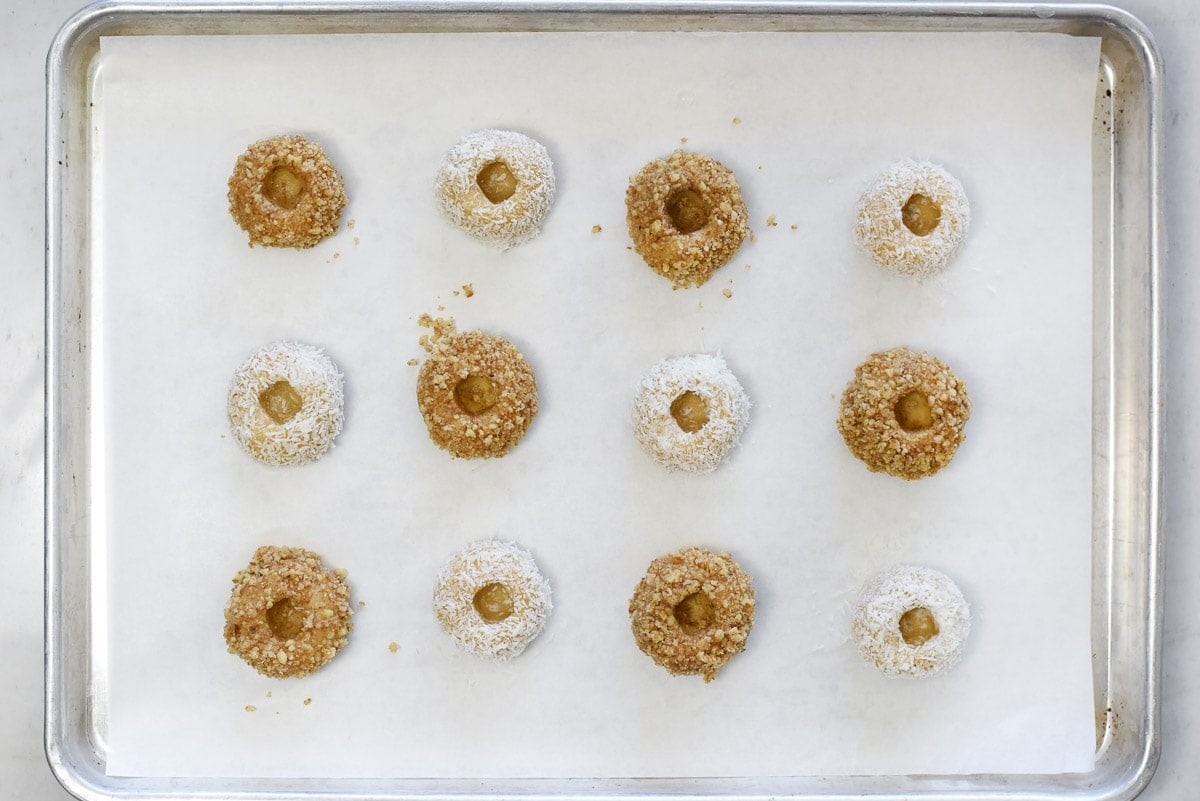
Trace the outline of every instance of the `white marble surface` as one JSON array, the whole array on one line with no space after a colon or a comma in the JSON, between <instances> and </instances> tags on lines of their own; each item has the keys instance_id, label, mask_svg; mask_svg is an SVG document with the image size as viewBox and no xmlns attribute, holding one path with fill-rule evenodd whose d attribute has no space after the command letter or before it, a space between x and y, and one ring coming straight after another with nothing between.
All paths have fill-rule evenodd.
<instances>
[{"instance_id":1,"label":"white marble surface","mask_svg":"<svg viewBox=\"0 0 1200 801\"><path fill-rule=\"evenodd\" d=\"M42 509L43 236L44 64L46 51L57 27L81 4L76 0L46 0L36 3L0 0L0 253L4 254L0 286L0 517L0 564L5 565L0 591L0 684L5 690L0 716L0 797L41 801L70 797L54 782L42 751ZM1188 0L1124 0L1123 5L1146 23L1157 39L1165 66L1167 276L1163 293L1168 332L1165 360L1167 416L1164 444L1167 594L1163 671L1162 756L1158 771L1142 797L1148 801L1194 798L1200 779L1200 672L1193 667L1200 659L1200 583L1191 579L1190 570L1200 569L1199 507L1190 490L1192 466L1200 459L1200 416L1183 414L1183 407L1200 386L1196 343L1200 330L1189 310L1199 298L1194 264L1200 257L1200 229L1191 218L1200 204L1200 126L1195 105L1200 92L1200 5Z\"/></svg>"}]
</instances>

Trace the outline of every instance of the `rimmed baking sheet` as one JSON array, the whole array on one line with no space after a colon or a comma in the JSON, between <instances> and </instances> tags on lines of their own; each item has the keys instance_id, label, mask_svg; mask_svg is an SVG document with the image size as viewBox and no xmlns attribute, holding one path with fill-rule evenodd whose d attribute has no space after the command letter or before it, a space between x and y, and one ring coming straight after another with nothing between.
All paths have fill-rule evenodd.
<instances>
[{"instance_id":1,"label":"rimmed baking sheet","mask_svg":"<svg viewBox=\"0 0 1200 801\"><path fill-rule=\"evenodd\" d=\"M1092 674L1093 113L1098 40L1012 34L743 34L539 34L107 39L101 43L93 113L92 397L97 421L93 487L103 489L107 674L105 769L112 776L508 778L1085 773L1095 764ZM323 672L300 683L263 680L223 650L218 627L229 576L264 542L304 544L350 570L360 608L351 647ZM511 335L529 355L542 384L543 410L527 440L502 462L453 462L428 442L412 400L420 312ZM936 351L961 372L976 403L965 446L946 473L915 485L868 473L846 453L831 423L841 389L864 354L899 343ZM669 677L631 646L623 605L650 557L694 541L733 551L756 578L761 609L750 647L711 685ZM746 193L756 237L704 289L673 292L625 247L623 185L642 162L678 146L713 153L735 169ZM240 453L223 428L223 392L233 368L255 346L283 336L323 344L348 374L348 426L338 447L316 466L268 471ZM433 164L461 132L491 125L523 129L546 142L559 167L560 196L538 241L502 255L473 243L438 218L428 197ZM555 584L557 610L541 640L511 665L484 664L453 651L428 611L435 567L466 540L499 533L531 546ZM721 350L757 402L750 430L731 462L710 477L664 475L627 437L631 386L658 357ZM897 561L932 563L958 578L976 610L976 631L962 667L931 682L889 682L861 664L845 634L855 590L874 571ZM224 211L223 180L245 144L280 130L297 130L325 143L347 179L354 228L306 253L249 250ZM883 274L851 247L848 220L858 190L900 153L946 162L966 183L976 215L967 246L947 275L919 285ZM637 76L664 62L681 75L711 76L668 94ZM933 51L944 68L923 85L902 78L902 65L926 65ZM716 733L701 746L677 733L681 727ZM444 68L413 81L419 65L441 58ZM473 745L464 731L505 733ZM492 83L472 82L484 62ZM964 730L987 733L965 748Z\"/></svg>"}]
</instances>

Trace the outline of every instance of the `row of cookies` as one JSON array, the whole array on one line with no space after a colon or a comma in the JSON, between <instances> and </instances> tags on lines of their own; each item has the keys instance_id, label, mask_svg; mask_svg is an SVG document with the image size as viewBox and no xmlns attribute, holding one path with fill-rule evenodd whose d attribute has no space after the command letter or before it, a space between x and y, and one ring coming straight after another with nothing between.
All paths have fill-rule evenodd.
<instances>
[{"instance_id":1,"label":"row of cookies","mask_svg":"<svg viewBox=\"0 0 1200 801\"><path fill-rule=\"evenodd\" d=\"M227 648L264 676L275 678L301 677L322 668L346 646L352 629L350 595L346 571L326 569L316 553L299 548L263 546L234 578L223 629ZM699 675L710 682L732 657L744 651L755 619L756 600L751 578L729 554L688 546L652 561L628 603L631 629L636 646L673 675ZM519 655L540 634L552 609L551 588L530 552L515 543L494 539L470 543L445 563L437 578L432 604L438 621L457 646L474 655L505 661ZM901 565L875 576L864 588L850 622L850 633L864 659L888 675L918 677L934 675L952 666L960 659L970 627L969 607L957 587L947 576L930 568Z\"/></svg>"},{"instance_id":2,"label":"row of cookies","mask_svg":"<svg viewBox=\"0 0 1200 801\"><path fill-rule=\"evenodd\" d=\"M946 467L962 442L971 407L966 387L943 361L929 354L898 348L870 355L858 368L843 394L837 425L849 450L871 469L908 479L924 478ZM421 318L433 332L421 338L428 355L417 378L416 401L432 441L458 458L501 458L522 439L539 410L535 373L519 349L505 338L477 331L458 332L452 320ZM293 342L277 342L256 350L236 372L226 403L234 438L253 458L271 465L298 465L316 460L332 447L341 430L344 414L344 376L331 359L317 347ZM633 432L637 442L656 462L670 469L702 474L717 469L737 444L749 420L751 402L738 379L719 355L697 354L665 359L648 370L633 394Z\"/></svg>"},{"instance_id":3,"label":"row of cookies","mask_svg":"<svg viewBox=\"0 0 1200 801\"><path fill-rule=\"evenodd\" d=\"M677 150L666 158L651 160L631 179L626 194L627 224L633 246L649 266L678 288L702 285L738 251L751 229L739 182L728 167L707 155ZM444 217L471 236L503 250L535 238L552 205L557 187L554 166L545 145L519 132L489 129L467 134L447 152L435 175L435 200ZM292 134L255 142L237 159L228 190L231 216L248 233L250 245L308 248L337 233L347 199L342 178L319 144ZM943 270L961 246L969 225L970 207L960 181L933 163L907 160L891 166L864 191L856 209L854 231L857 242L878 264L906 275L923 275Z\"/></svg>"}]
</instances>

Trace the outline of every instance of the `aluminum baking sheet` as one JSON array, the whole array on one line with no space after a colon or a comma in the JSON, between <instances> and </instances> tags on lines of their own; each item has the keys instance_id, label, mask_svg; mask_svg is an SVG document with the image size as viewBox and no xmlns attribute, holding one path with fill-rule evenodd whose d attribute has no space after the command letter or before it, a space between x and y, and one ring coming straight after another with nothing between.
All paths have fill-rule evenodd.
<instances>
[{"instance_id":1,"label":"aluminum baking sheet","mask_svg":"<svg viewBox=\"0 0 1200 801\"><path fill-rule=\"evenodd\" d=\"M722 786L732 783L732 789L741 792L756 786L774 787L774 788L788 787L789 782L802 781L780 769L776 765L756 771L752 769L738 770L737 768L718 767L710 772L692 769L694 766L685 761L676 765L673 771L670 768L656 772L653 766L649 770L626 767L625 769L620 768L607 772L601 767L599 769L589 769L588 767L582 767L575 773L568 772L564 775L554 774L552 771L538 769L536 759L531 763L532 765L512 774L505 774L503 771L492 769L481 774L473 774L461 769L457 772L453 769L453 760L450 763L450 768L430 769L428 774L424 776L433 775L437 780L414 778L411 770L408 773L394 773L391 767L380 767L379 774L404 776L403 784L406 783L425 781L426 784L417 787L406 787L403 792L445 792L448 788L454 787L456 781L462 781L462 778L455 778L456 776L469 778L474 775L508 777L509 786L519 786L523 776L526 781L531 776L535 777L553 776L555 781L559 783L553 793L579 789L573 786L579 781L572 777L578 775L609 777L600 782L600 786L616 787L629 780L620 777L635 775L658 777L644 780L652 783L647 789L652 792L672 788L672 782L679 782L678 778L669 778L678 775L711 776L714 773L720 776L750 776L759 778L706 780L706 786ZM110 248L113 247L113 241L120 237L110 236L109 241L104 236L94 236L90 242L92 258L94 259L90 276L92 283L86 286L84 297L91 303L79 303L80 311L91 325L90 333L93 334L87 344L92 348L92 362L90 364L89 378L92 380L90 399L104 399L118 397L111 392L97 391L97 383L107 380L111 381L116 377L118 380L131 378L131 374L123 373L114 366L120 363L120 358L114 354L127 358L137 350L125 348L114 351L110 344L106 346L105 337L109 342L120 340L124 330L121 323L116 321L128 319L128 313L137 310L119 309L120 303L114 303L113 298L129 297L129 292L117 292L115 296L111 294L115 289L122 289L121 280L127 275L104 269L107 264L112 264ZM124 648L126 641L117 636L120 627L110 626L110 615L98 608L99 602L112 603L119 612L121 602L119 593L110 589L115 582L100 579L91 579L92 588L88 600L92 602L90 619L94 623L92 631L96 638L93 640L94 647L91 649L91 665L94 669L91 687L98 692L90 710L96 722L95 735L114 735L114 731L124 737L126 735L121 732L128 732L128 729L112 728L113 719L120 716L113 713L116 707L107 696L101 695L112 687L120 687L120 681L123 676L128 676L126 671L109 673L109 668L121 661L110 653L107 653L109 646L115 643ZM98 182L92 184L97 190L93 198L94 204L89 208L93 234L112 234L112 218L120 216L113 210L106 210L103 199L110 196L106 191L112 188L104 182L110 180L103 171L106 169L105 158L110 155L104 146L104 134L93 137L90 151L91 161L89 163L92 178L102 176ZM126 518L121 517L123 510L126 515L129 505L127 496L123 498L120 492L114 490L106 490L97 478L109 478L114 476L121 479L127 478L121 472L112 470L108 461L102 465L93 465L93 469L86 473L88 488L96 495L91 507L93 519L112 522L114 519L128 522ZM110 532L107 536L100 525L93 529L93 533L99 534L91 540L93 546L91 567L95 569L97 565L103 565L106 559L109 571L119 571L122 564L128 565L133 563L128 561L128 551L137 541L126 539L127 535L122 533L119 536ZM1111 287L1103 287L1109 290L1107 295L1099 290L1102 284L1111 281L1114 285L1119 283L1114 276L1112 279L1108 270L1095 269L1095 275L1099 277L1092 286L1097 287L1097 297L1102 299L1098 316L1100 318L1096 325L1090 327L1089 336L1084 339L1085 351L1089 340L1095 343L1101 343L1093 347L1093 354L1097 357L1095 360L1103 366L1104 358L1100 358L1106 353L1111 353L1112 345L1109 342L1108 311L1103 304L1106 303L1103 299L1116 294ZM101 425L92 425L89 429L92 433L90 443L92 450L87 453L91 458L105 452L95 446L119 435L119 430L109 424L113 418L100 411L96 406L93 406L96 419L104 422ZM710 330L710 336L732 341L736 345L736 337L733 337L729 331L723 329L722 325L711 310L706 315L695 312L691 316L690 322L693 329ZM472 308L476 313L486 316L489 314L496 319L503 317L491 307L487 299L492 293L483 293L476 304L460 303L452 309L464 324L470 321L464 317L472 313ZM269 770L256 766L253 759L250 760L251 764L240 769L223 769L227 773L236 775L255 775L256 773L278 772L291 781L296 776L313 776L310 768L297 771L290 776L286 768ZM1104 101L1099 106L1101 112L1097 125L1099 128L1107 127L1111 129L1115 123L1118 124L1122 114L1127 113L1127 107L1118 105L1111 107L1117 111L1117 114L1106 117L1103 113ZM691 127L699 130L690 132L698 140L697 144L703 142L706 136L714 142L712 149L721 150L720 137L707 130L703 124L694 123ZM937 766L929 767L924 765L912 768L887 771L868 771L885 774L910 773L930 774L939 772ZM795 773L812 774L820 774L822 771L811 763L805 763L803 759L797 759ZM1103 445L1106 437L1112 436L1111 427L1104 423L1107 417L1098 421L1102 424L1094 426L1098 432L1096 441ZM1096 497L1109 499L1117 494L1104 490L1105 480L1112 480L1112 474L1103 474L1095 477L1100 479L1097 483L1101 490ZM1109 715L1106 712L1110 703L1101 710L1105 713L1101 715L1103 726L1101 726L1107 740L1111 737L1110 731L1120 731L1109 723ZM180 775L189 777L189 789L194 790L205 785L205 781L213 781L213 780L203 780L191 775L186 770L179 771ZM93 81L87 85L94 95L88 102L100 100L100 105L104 109L104 98L96 93L96 87L103 85L103 81ZM477 699L472 705L468 705L463 708L465 720L470 720L470 712L487 707ZM767 193L749 192L752 207L752 215L756 213L753 207L756 199L760 202L765 202L770 197ZM1111 92L1114 82L1111 78L1116 74L1105 69L1103 76L1105 79L1103 88L1105 92ZM115 736L113 741L104 743L105 749L97 751L97 754L103 753L105 759L113 758L112 743L116 742ZM750 115L741 124L746 126L737 130L751 133L742 135L753 135L752 121L755 115ZM1100 245L1097 249L1102 256L1108 243L1107 237L1097 235L1095 244ZM779 590L782 589L782 585L773 585L767 581L767 591L770 593L778 593L783 599L787 595ZM774 17L765 17L755 20L763 25L763 29L770 29L771 23L778 23ZM1092 628L1101 628L1096 625L1097 616L1095 611L1100 605L1094 596L1090 605L1093 607ZM453 536L444 537L444 543L440 543L443 551L448 550L456 541ZM415 630L414 643L418 651L422 648L421 631L418 626ZM987 792L987 779L977 782L975 787L972 788L976 792ZM931 292L942 291L943 306L947 297L954 299L954 293L945 294L946 287L935 287ZM138 782L152 780L127 779L105 779L105 783ZM497 293L502 292L500 285L488 285L487 279L480 280L480 286L496 290ZM201 18L210 20L214 30L220 30L219 17L211 16ZM351 261L349 252L344 258L345 262L338 262L338 268L326 272L338 275L338 269L348 269L339 265ZM666 19L686 27L686 18L673 16ZM105 62L103 51L99 58L94 59L95 65L99 66L102 74ZM387 331L392 342L404 336L401 331L393 332ZM747 293L754 288L751 278L739 279L747 287ZM496 28L521 27L521 26L511 26L496 17ZM1098 380L1093 385L1102 388L1104 386L1104 370L1101 370ZM109 312L125 311L126 313L109 317L102 314L107 305ZM1062 782L1071 780L1061 776L1045 779L1046 782ZM581 22L590 18L579 16L569 18L575 20L580 27L588 28L590 25L580 25ZM351 772L349 775L372 776L369 766L365 772ZM745 22L746 18L741 17L718 17L717 20L737 20ZM380 227L364 227L364 232L379 233ZM482 19L479 15L462 18L473 21L476 24ZM439 657L450 658L434 649L432 656L436 660ZM898 775L891 778L898 783L912 780L911 778L900 778ZM1147 593L1147 603L1153 608L1153 593ZM333 776L324 777L326 781L337 781L339 778L335 771ZM277 689L273 694L288 697L291 694ZM727 683L732 691L737 691L736 680ZM1102 690L1105 682L1110 676L1099 675ZM535 657L531 664L536 664L538 656L532 648L529 656ZM1098 176L1103 187L1106 175L1102 170ZM463 699L469 697L469 693L458 695L459 702L465 703ZM753 674L743 674L743 681L751 681ZM380 731L383 729L369 722L369 729ZM623 595L629 591L624 587L619 588L617 595ZM614 220L618 225L610 225L609 230L615 228L619 230L619 217ZM467 687L472 687L471 676L459 676L468 680ZM338 261L331 254L324 254L330 262ZM734 316L729 311L720 313L727 319ZM770 418L771 403L766 405L765 413ZM362 628L356 637L356 645L364 638L361 635ZM462 23L450 26L457 31L464 27ZM359 750L371 753L372 746L368 745ZM760 231L760 239L765 241L768 232ZM247 33L252 32L253 27L252 23L243 29ZM671 538L664 539L663 543L678 544ZM560 219L572 219L568 210ZM1109 567L1102 560L1097 563L1105 570ZM295 722L289 721L288 728L295 729L297 724ZM1106 460L1094 460L1097 465L1106 465ZM445 240L452 249L455 241L452 239ZM841 780L849 783L861 780L850 778ZM641 571L640 568L634 570L631 581L636 578L636 573ZM343 450L335 451L333 456L344 455ZM269 479L270 482L278 482L282 479L275 477ZM99 128L94 125L91 126L94 136ZM550 550L549 543L542 546L541 550ZM739 549L736 545L726 545L737 552ZM804 16L786 17L788 19L804 19ZM185 640L178 641L185 649L187 646ZM1153 341L1153 326L1149 327L1149 332ZM828 770L829 774L848 771ZM601 17L610 22L616 19L611 17ZM427 296L434 294L431 289L423 294ZM1108 405L1103 403L1104 395L1100 394L1102 407ZM460 664L453 661L445 663L452 666ZM602 595L603 587L597 588L596 592ZM675 293L668 296L675 299L680 293ZM688 693L680 697L686 703ZM737 283L734 284L735 291L742 287ZM948 765L945 769L953 772L955 769ZM1082 776L1096 771L1082 771ZM642 703L634 704L636 708L644 707ZM170 291L164 293L164 297L171 297ZM546 362L553 365L555 363L547 357ZM189 32L202 32L190 27ZM1103 208L1098 202L1096 206L1097 211ZM1101 94L1099 97L1108 99L1109 95ZM765 216L767 209L761 209L762 216ZM717 297L708 300L711 306ZM403 395L402 387L395 394ZM297 725L302 731L304 724L302 722ZM415 23L419 17L408 18ZM364 213L367 217L364 217L365 220L371 213L367 210ZM256 726L269 725L260 723L250 724ZM261 707L271 703L268 701L260 704ZM462 254L465 258L473 255L468 253ZM185 623L190 619L185 615L183 618ZM553 243L553 238L548 238L546 242ZM1098 587L1103 587L1103 582L1097 582ZM269 532L273 538L278 532ZM699 300L699 305L703 307L703 299ZM430 556L422 553L421 559ZM1093 193L1094 198L1100 196L1099 193ZM364 404L371 402L364 397ZM343 658L350 658L351 651ZM399 635L397 638L403 640L405 636ZM246 726L237 722L234 726ZM632 168L623 171L625 173L631 172ZM788 223L784 215L778 215L785 218L782 221ZM312 779L312 781L319 781L321 777ZM1097 697L1106 697L1099 692ZM392 19L391 17L381 17L380 19ZM468 672L475 667L465 668ZM768 261L766 253L761 254ZM396 379L402 385L403 379ZM904 37L894 37L895 41ZM415 313L407 315L411 319ZM319 550L329 550L317 546ZM419 583L419 578L411 583ZM1111 744L1106 745L1106 749L1111 748ZM120 448L110 450L119 452ZM739 165L740 173L744 168ZM1152 247L1148 252L1153 255ZM700 346L707 347L702 341ZM120 530L124 532L126 529L124 526ZM1085 574L1085 570L1076 571ZM1087 282L1080 289L1086 288ZM457 670L462 670L462 667L456 667ZM360 661L367 657L359 657ZM564 573L567 569L560 568ZM372 273L364 271L369 276ZM1116 271L1110 274L1116 276ZM350 358L353 360L355 358L352 354ZM873 558L879 558L877 553ZM548 634L553 634L553 628ZM1100 762L1101 767L1103 765L1103 759ZM416 606L416 602L409 606ZM1152 650L1147 651L1148 654L1152 653ZM397 29L404 30L403 26ZM732 119L728 122L733 125ZM365 597L371 598L368 593ZM618 31L622 26L617 26ZM492 786L497 786L493 781ZM535 27L527 25L523 27ZM1109 171L1112 175L1115 171ZM505 305L502 302L500 308ZM166 318L169 326L169 318ZM1098 449L1104 451L1104 447ZM114 74L118 71L113 69ZM544 663L546 658L542 657ZM236 466L232 469L237 470ZM432 554L436 548L431 551Z\"/></svg>"}]
</instances>

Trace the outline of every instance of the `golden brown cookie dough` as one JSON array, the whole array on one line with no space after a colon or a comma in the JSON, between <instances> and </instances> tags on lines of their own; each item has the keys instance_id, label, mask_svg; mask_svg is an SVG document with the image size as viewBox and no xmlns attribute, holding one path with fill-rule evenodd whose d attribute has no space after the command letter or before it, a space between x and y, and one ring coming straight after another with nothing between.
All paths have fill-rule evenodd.
<instances>
[{"instance_id":1,"label":"golden brown cookie dough","mask_svg":"<svg viewBox=\"0 0 1200 801\"><path fill-rule=\"evenodd\" d=\"M537 386L532 369L516 346L501 337L476 331L458 333L452 321L421 316L421 324L432 328L432 334L422 337L421 342L429 354L420 371L417 384L417 401L432 441L456 456L467 458L503 457L525 434L538 410Z\"/></svg>"},{"instance_id":2,"label":"golden brown cookie dough","mask_svg":"<svg viewBox=\"0 0 1200 801\"><path fill-rule=\"evenodd\" d=\"M718 554L703 548L688 547L654 560L636 589L629 604L632 632L639 648L673 675L703 675L706 682L711 681L730 658L743 650L755 617L755 598L751 579L727 553Z\"/></svg>"},{"instance_id":3,"label":"golden brown cookie dough","mask_svg":"<svg viewBox=\"0 0 1200 801\"><path fill-rule=\"evenodd\" d=\"M315 671L327 663L346 645L351 626L350 589L344 580L344 573L331 571L323 566L319 555L299 548L264 546L257 549L248 566L234 576L232 594L225 612L224 636L230 653L236 654L263 675L275 678L300 677Z\"/></svg>"},{"instance_id":4,"label":"golden brown cookie dough","mask_svg":"<svg viewBox=\"0 0 1200 801\"><path fill-rule=\"evenodd\" d=\"M340 224L341 213L347 202L342 180L320 146L300 136L279 136L254 143L237 159L229 184L230 213L241 228L249 234L249 244L275 247L310 248L336 233Z\"/></svg>"},{"instance_id":5,"label":"golden brown cookie dough","mask_svg":"<svg viewBox=\"0 0 1200 801\"><path fill-rule=\"evenodd\" d=\"M626 196L628 229L635 249L652 269L671 280L675 288L701 285L736 253L749 231L747 210L733 172L716 160L701 154L677 151L666 159L650 162L631 180Z\"/></svg>"},{"instance_id":6,"label":"golden brown cookie dough","mask_svg":"<svg viewBox=\"0 0 1200 801\"><path fill-rule=\"evenodd\" d=\"M856 212L855 237L860 247L880 266L908 276L926 276L944 269L961 247L970 224L970 206L961 183L943 168L935 164L906 160L895 164L879 176L860 198Z\"/></svg>"},{"instance_id":7,"label":"golden brown cookie dough","mask_svg":"<svg viewBox=\"0 0 1200 801\"><path fill-rule=\"evenodd\" d=\"M842 399L837 425L850 451L873 471L880 471L906 479L919 479L933 474L947 465L964 439L963 429L970 415L970 403L966 388L945 363L930 354L898 348L873 354L857 367L853 381L847 386Z\"/></svg>"}]
</instances>

